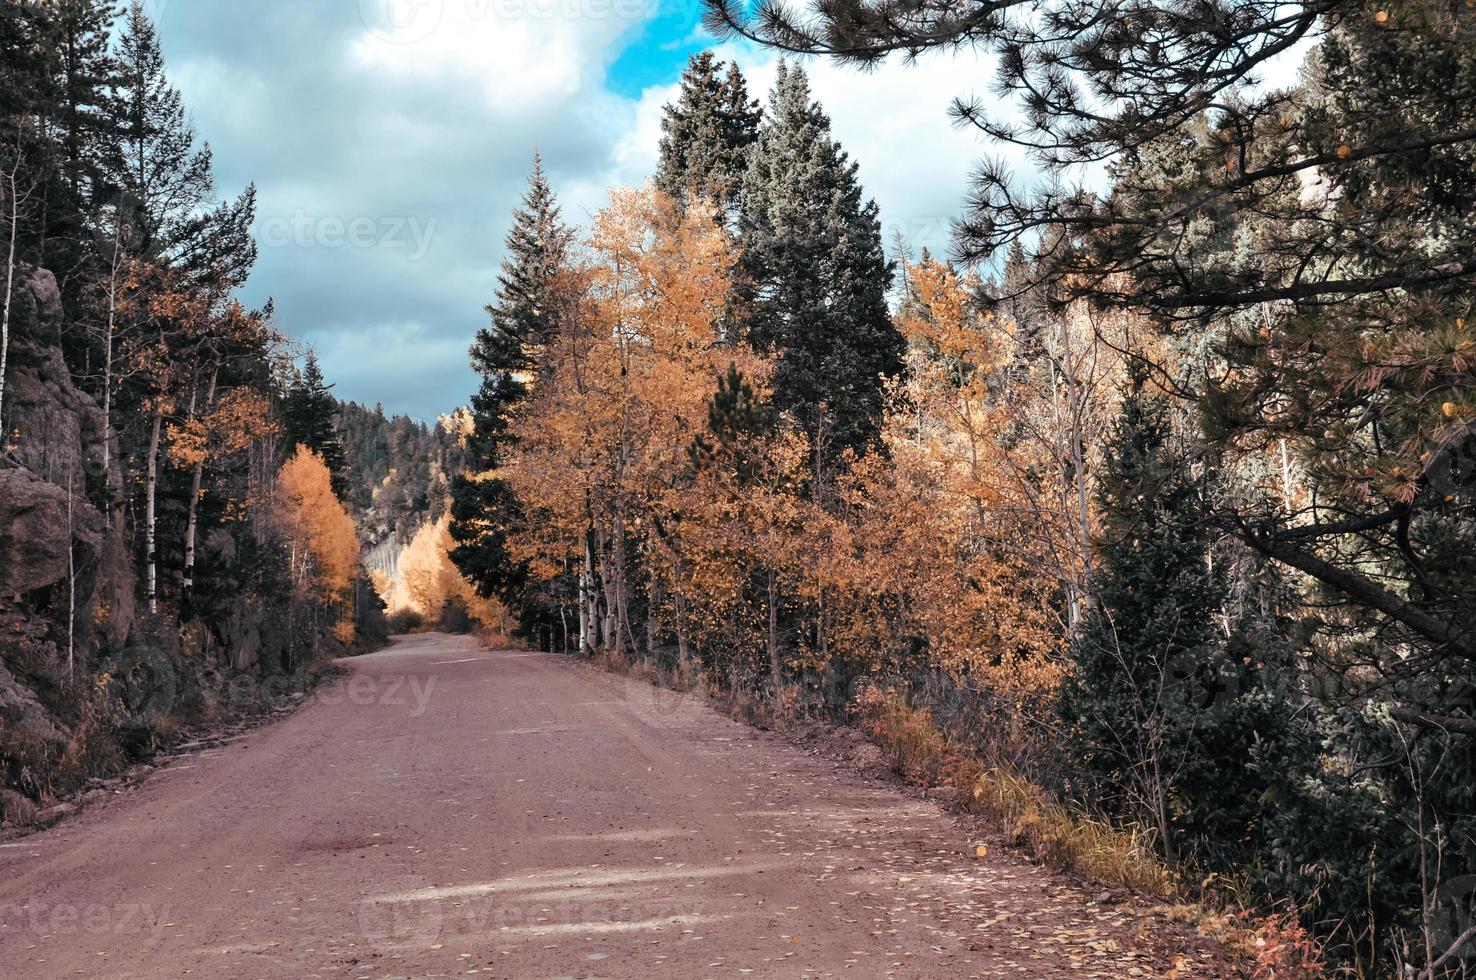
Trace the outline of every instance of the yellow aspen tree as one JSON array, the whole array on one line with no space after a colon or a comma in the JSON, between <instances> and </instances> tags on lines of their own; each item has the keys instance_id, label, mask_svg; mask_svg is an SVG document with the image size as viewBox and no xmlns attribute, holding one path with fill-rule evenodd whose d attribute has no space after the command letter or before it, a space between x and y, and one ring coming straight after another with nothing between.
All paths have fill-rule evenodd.
<instances>
[{"instance_id":1,"label":"yellow aspen tree","mask_svg":"<svg viewBox=\"0 0 1476 980\"><path fill-rule=\"evenodd\" d=\"M281 536L289 551L291 575L294 589L300 598L325 606L340 605L350 591L357 566L360 546L354 522L332 490L329 471L320 456L300 445L294 455L284 463L278 475L276 508Z\"/></svg>"}]
</instances>

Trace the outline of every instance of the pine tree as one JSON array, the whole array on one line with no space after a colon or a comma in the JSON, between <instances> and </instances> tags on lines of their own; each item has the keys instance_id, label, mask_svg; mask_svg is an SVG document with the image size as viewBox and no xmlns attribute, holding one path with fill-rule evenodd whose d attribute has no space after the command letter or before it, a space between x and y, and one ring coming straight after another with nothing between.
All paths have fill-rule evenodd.
<instances>
[{"instance_id":1,"label":"pine tree","mask_svg":"<svg viewBox=\"0 0 1476 980\"><path fill-rule=\"evenodd\" d=\"M690 464L694 472L716 466L731 468L741 486L753 482L762 464L762 443L774 435L777 425L776 414L772 405L758 395L736 364L731 363L726 373L717 377L718 385L708 405L708 432L697 435L689 449Z\"/></svg>"},{"instance_id":2,"label":"pine tree","mask_svg":"<svg viewBox=\"0 0 1476 980\"><path fill-rule=\"evenodd\" d=\"M320 458L331 473L334 493L346 500L348 490L346 457L336 426L337 403L325 381L314 352L309 351L301 374L294 377L287 393L285 409L286 449L290 454L297 446L305 446Z\"/></svg>"},{"instance_id":3,"label":"pine tree","mask_svg":"<svg viewBox=\"0 0 1476 980\"><path fill-rule=\"evenodd\" d=\"M1097 601L1071 645L1072 668L1060 702L1093 802L1118 816L1150 823L1170 861L1192 844L1199 855L1244 846L1266 778L1252 763L1259 746L1269 745L1279 717L1265 696L1258 663L1271 659L1273 631L1247 617L1227 624L1227 581L1215 560L1211 530L1205 520L1207 487L1177 435L1165 400L1146 391L1147 368L1136 361L1097 492L1103 527L1098 549Z\"/></svg>"},{"instance_id":4,"label":"pine tree","mask_svg":"<svg viewBox=\"0 0 1476 980\"><path fill-rule=\"evenodd\" d=\"M482 383L472 399L473 429L467 440L464 472L453 481L451 534L457 543L451 557L482 595L516 600L525 580L524 571L506 553L506 528L521 518L517 500L504 480L476 477L497 466L511 415L526 397L536 366L531 349L552 339L558 330L558 278L574 236L562 221L557 203L536 154L528 188L509 232L495 300L486 307L491 323L479 330L469 355Z\"/></svg>"},{"instance_id":5,"label":"pine tree","mask_svg":"<svg viewBox=\"0 0 1476 980\"><path fill-rule=\"evenodd\" d=\"M862 200L856 166L831 137L829 119L811 98L806 77L801 69L781 64L764 124L750 154L741 197L740 236L743 249L736 307L744 312L748 339L762 352L778 354L778 365L773 382L776 407L793 415L810 437L818 473L832 467L843 450L867 451L875 446L884 405L884 380L900 372L905 343L888 315L886 296L893 270L882 250L877 205Z\"/></svg>"},{"instance_id":6,"label":"pine tree","mask_svg":"<svg viewBox=\"0 0 1476 980\"><path fill-rule=\"evenodd\" d=\"M140 3L135 0L126 17L118 44L116 79L104 105L109 124L120 136L103 159L103 177L129 231L133 256L183 271L194 284L213 291L225 291L244 282L258 252L250 228L255 216L255 188L250 186L235 200L217 204L209 145L197 148L196 135L178 90L168 80L156 30Z\"/></svg>"},{"instance_id":7,"label":"pine tree","mask_svg":"<svg viewBox=\"0 0 1476 980\"><path fill-rule=\"evenodd\" d=\"M110 36L120 9L110 0L58 0L54 3L48 49L55 61L56 114L61 133L65 171L74 197L79 201L86 201L106 139L112 136L108 118L102 110L107 88L114 79L115 61L110 52Z\"/></svg>"},{"instance_id":8,"label":"pine tree","mask_svg":"<svg viewBox=\"0 0 1476 980\"><path fill-rule=\"evenodd\" d=\"M726 75L720 75L721 64L709 50L693 56L681 78L678 100L665 106L660 145L660 159L655 179L655 186L682 202L692 193L708 197L725 213L731 213L738 203L749 147L756 141L761 113L757 102L749 98L745 81L736 63L730 64Z\"/></svg>"},{"instance_id":9,"label":"pine tree","mask_svg":"<svg viewBox=\"0 0 1476 980\"><path fill-rule=\"evenodd\" d=\"M530 350L551 340L557 329L556 280L574 236L562 222L559 208L542 169L540 157L536 155L521 207L514 211L512 227L506 239L507 254L501 265L496 299L485 307L491 323L479 330L470 352L473 366L483 381L472 401L475 417L475 431L472 438L473 465L493 466L496 442L503 436L511 411L526 397L534 366Z\"/></svg>"}]
</instances>

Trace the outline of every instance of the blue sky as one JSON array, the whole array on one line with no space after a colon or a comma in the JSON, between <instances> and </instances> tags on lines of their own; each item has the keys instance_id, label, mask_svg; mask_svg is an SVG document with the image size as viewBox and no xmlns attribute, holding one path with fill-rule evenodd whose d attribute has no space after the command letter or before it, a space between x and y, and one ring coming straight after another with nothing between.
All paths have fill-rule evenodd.
<instances>
[{"instance_id":1,"label":"blue sky","mask_svg":"<svg viewBox=\"0 0 1476 980\"><path fill-rule=\"evenodd\" d=\"M613 186L641 183L655 167L660 114L689 55L713 43L700 32L700 0L146 0L156 20L172 78L181 89L201 137L212 144L220 193L232 196L250 180L258 184L260 261L245 294L253 304L274 296L282 329L316 348L338 395L429 420L467 400L476 385L465 353L490 298L510 214L522 192L533 151L539 149L568 219L585 225ZM987 89L987 71L973 56L961 55L861 74L823 63L809 64L814 90L833 118L836 134L860 165L861 181L880 206L887 236L898 234L913 248L946 249L948 220L958 211L972 164L990 149L951 127L945 111L951 96ZM728 43L719 52L740 62L757 97L766 95L777 59L768 52Z\"/></svg>"}]
</instances>

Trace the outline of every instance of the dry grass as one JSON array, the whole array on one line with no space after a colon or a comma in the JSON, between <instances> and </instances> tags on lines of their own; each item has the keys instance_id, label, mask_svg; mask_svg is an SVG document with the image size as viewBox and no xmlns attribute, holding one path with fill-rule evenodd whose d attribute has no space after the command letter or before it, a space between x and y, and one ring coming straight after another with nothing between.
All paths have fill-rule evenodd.
<instances>
[{"instance_id":1,"label":"dry grass","mask_svg":"<svg viewBox=\"0 0 1476 980\"><path fill-rule=\"evenodd\" d=\"M482 645L486 649L501 650L522 650L527 649L526 644L521 640L501 631L483 626L479 624L473 629L473 633Z\"/></svg>"},{"instance_id":2,"label":"dry grass","mask_svg":"<svg viewBox=\"0 0 1476 980\"><path fill-rule=\"evenodd\" d=\"M962 809L983 816L999 828L1007 840L1046 865L1078 873L1097 881L1161 898L1175 894L1175 877L1154 853L1151 840L1132 830L1124 830L1050 800L1045 792L1023 775L1006 767L988 768L939 729L926 708L913 708L874 687L862 690L852 706L853 715L900 775L917 785L953 787Z\"/></svg>"},{"instance_id":3,"label":"dry grass","mask_svg":"<svg viewBox=\"0 0 1476 980\"><path fill-rule=\"evenodd\" d=\"M1005 838L1037 861L1108 886L1116 886L1169 902L1172 917L1194 925L1200 933L1219 942L1252 980L1310 980L1327 975L1322 949L1301 925L1293 910L1267 914L1249 907L1234 890L1188 889L1158 856L1152 836L1134 828L1123 828L1055 801L1027 777L1007 767L986 768L936 726L928 709L911 707L874 687L862 690L851 707L853 715L892 767L909 782L929 787L953 787L961 809L981 816L999 828Z\"/></svg>"}]
</instances>

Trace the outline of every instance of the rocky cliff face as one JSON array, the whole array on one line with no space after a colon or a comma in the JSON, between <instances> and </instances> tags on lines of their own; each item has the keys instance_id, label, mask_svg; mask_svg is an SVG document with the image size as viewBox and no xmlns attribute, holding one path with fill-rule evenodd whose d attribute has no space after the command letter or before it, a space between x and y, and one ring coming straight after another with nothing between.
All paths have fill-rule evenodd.
<instances>
[{"instance_id":1,"label":"rocky cliff face","mask_svg":"<svg viewBox=\"0 0 1476 980\"><path fill-rule=\"evenodd\" d=\"M2 407L4 443L0 459L0 782L36 792L38 771L68 752L78 718L85 714L74 693L66 695L63 676L87 669L98 652L125 644L135 619L134 573L121 527L90 502L102 488L123 483L115 461L105 473L107 423L98 403L74 384L57 344L63 313L57 282L47 270L31 270L19 278L13 300L11 340ZM22 808L13 792L0 799L5 810Z\"/></svg>"},{"instance_id":2,"label":"rocky cliff face","mask_svg":"<svg viewBox=\"0 0 1476 980\"><path fill-rule=\"evenodd\" d=\"M56 342L63 314L60 295L54 278L47 270L36 270L18 283L13 312L12 339L5 391L4 417L8 439L6 449L12 463L30 470L43 480L61 486L72 485L81 491L89 481L101 482L107 424L99 404L75 386Z\"/></svg>"}]
</instances>

